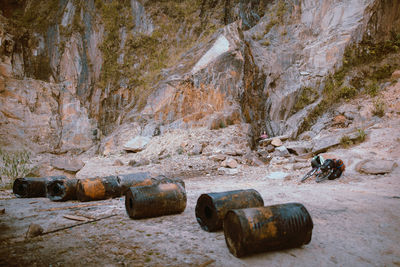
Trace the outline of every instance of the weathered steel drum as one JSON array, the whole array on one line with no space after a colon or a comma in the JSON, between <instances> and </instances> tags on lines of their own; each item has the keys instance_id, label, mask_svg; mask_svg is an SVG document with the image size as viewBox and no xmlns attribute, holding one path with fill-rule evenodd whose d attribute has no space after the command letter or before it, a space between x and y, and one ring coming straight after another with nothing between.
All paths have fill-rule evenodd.
<instances>
[{"instance_id":1,"label":"weathered steel drum","mask_svg":"<svg viewBox=\"0 0 400 267\"><path fill-rule=\"evenodd\" d=\"M156 217L166 215L182 213L186 209L187 198L185 189L180 182L176 183L159 183L148 186L131 187L125 195L125 205L127 213L131 218L136 219Z\"/></svg>"},{"instance_id":2,"label":"weathered steel drum","mask_svg":"<svg viewBox=\"0 0 400 267\"><path fill-rule=\"evenodd\" d=\"M228 211L224 220L224 230L225 240L230 252L237 257L240 257L254 253L280 249L298 247L311 241L313 223L310 215L304 206L299 203L289 203L264 207L232 210Z\"/></svg>"},{"instance_id":3,"label":"weathered steel drum","mask_svg":"<svg viewBox=\"0 0 400 267\"><path fill-rule=\"evenodd\" d=\"M239 190L223 192L203 194L198 198L197 203L195 210L196 218L202 229L210 232L214 231L221 230L223 225L223 220L227 212L232 209L237 209L255 207L259 207L264 206L263 200L260 194L256 190L252 189L246 190Z\"/></svg>"},{"instance_id":4,"label":"weathered steel drum","mask_svg":"<svg viewBox=\"0 0 400 267\"><path fill-rule=\"evenodd\" d=\"M77 183L76 189L77 199L80 201L87 201L102 200L110 198L117 197L121 196L121 193L118 176L108 176L106 177L99 177L95 178L79 179Z\"/></svg>"},{"instance_id":5,"label":"weathered steel drum","mask_svg":"<svg viewBox=\"0 0 400 267\"><path fill-rule=\"evenodd\" d=\"M54 180L59 179L66 179L66 177L64 176L47 176L49 177L44 177L36 178L32 177L18 178L14 181L13 186L13 193L18 197L23 198L46 197L46 187L48 183Z\"/></svg>"},{"instance_id":6,"label":"weathered steel drum","mask_svg":"<svg viewBox=\"0 0 400 267\"><path fill-rule=\"evenodd\" d=\"M141 186L147 185L151 185L153 182L151 178L150 173L146 172L138 172L140 173L135 173L120 175L118 175L118 180L119 182L121 195L125 195L127 191L128 191L130 187Z\"/></svg>"},{"instance_id":7,"label":"weathered steel drum","mask_svg":"<svg viewBox=\"0 0 400 267\"><path fill-rule=\"evenodd\" d=\"M78 179L68 179L64 178L66 179L57 179L52 181L47 184L47 196L50 200L55 201L59 201L76 200L77 198L76 190L77 186Z\"/></svg>"}]
</instances>

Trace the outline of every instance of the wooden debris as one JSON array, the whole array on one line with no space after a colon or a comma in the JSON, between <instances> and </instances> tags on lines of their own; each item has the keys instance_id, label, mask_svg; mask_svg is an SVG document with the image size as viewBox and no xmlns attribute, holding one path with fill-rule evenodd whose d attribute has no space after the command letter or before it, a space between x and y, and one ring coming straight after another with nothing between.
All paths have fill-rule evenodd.
<instances>
[{"instance_id":1,"label":"wooden debris","mask_svg":"<svg viewBox=\"0 0 400 267\"><path fill-rule=\"evenodd\" d=\"M64 218L77 221L87 221L88 219L88 218L80 216L70 215L66 214L68 215L63 215Z\"/></svg>"}]
</instances>

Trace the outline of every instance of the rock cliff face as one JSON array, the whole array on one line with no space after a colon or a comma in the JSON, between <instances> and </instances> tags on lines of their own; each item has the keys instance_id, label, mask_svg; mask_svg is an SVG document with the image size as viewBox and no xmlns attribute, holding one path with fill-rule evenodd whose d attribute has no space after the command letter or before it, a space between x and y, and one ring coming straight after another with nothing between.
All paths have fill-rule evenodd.
<instances>
[{"instance_id":1,"label":"rock cliff face","mask_svg":"<svg viewBox=\"0 0 400 267\"><path fill-rule=\"evenodd\" d=\"M165 1L84 1L62 0L56 1L6 0L0 4L2 11L0 30L1 61L0 68L0 141L2 146L18 147L23 146L36 152L63 153L81 153L98 144L102 138L102 149L111 139L103 139L105 135L115 136L123 133L152 135L157 128L162 132L171 128L207 127L213 129L244 122L251 124L250 137L254 139L264 129L270 136L285 135L296 137L300 132L301 124L324 98L322 92L327 78L342 66L346 48L367 39L382 43L400 32L400 1L376 0L317 1L251 0L210 1L206 0ZM299 104L306 92L308 96L306 103ZM129 132L129 125L134 125L135 129Z\"/></svg>"}]
</instances>

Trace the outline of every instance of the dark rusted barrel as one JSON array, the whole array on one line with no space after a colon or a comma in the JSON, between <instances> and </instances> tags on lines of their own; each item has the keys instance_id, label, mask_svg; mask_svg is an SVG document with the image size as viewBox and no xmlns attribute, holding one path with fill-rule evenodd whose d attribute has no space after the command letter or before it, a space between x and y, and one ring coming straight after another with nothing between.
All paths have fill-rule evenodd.
<instances>
[{"instance_id":1,"label":"dark rusted barrel","mask_svg":"<svg viewBox=\"0 0 400 267\"><path fill-rule=\"evenodd\" d=\"M102 200L110 198L117 197L121 196L120 186L119 184L119 180L117 176L109 176L103 177L81 179L78 180L76 189L77 199L80 201L89 201Z\"/></svg>"},{"instance_id":2,"label":"dark rusted barrel","mask_svg":"<svg viewBox=\"0 0 400 267\"><path fill-rule=\"evenodd\" d=\"M131 187L126 194L125 199L125 205L127 213L131 218L136 219L156 217L166 215L182 213L185 209L187 200L185 188L179 183L159 183L148 186Z\"/></svg>"},{"instance_id":3,"label":"dark rusted barrel","mask_svg":"<svg viewBox=\"0 0 400 267\"><path fill-rule=\"evenodd\" d=\"M304 206L299 203L289 203L264 207L232 210L228 211L224 220L224 232L226 243L231 253L237 257L241 257L247 255L259 252L297 247L307 244L311 241L313 223L310 215Z\"/></svg>"},{"instance_id":4,"label":"dark rusted barrel","mask_svg":"<svg viewBox=\"0 0 400 267\"><path fill-rule=\"evenodd\" d=\"M197 203L195 210L196 218L202 229L210 232L214 231L221 230L223 225L223 220L227 212L232 209L237 209L255 207L259 207L264 206L263 200L260 194L256 190L252 189L246 190L239 190L223 192L203 194L198 198Z\"/></svg>"},{"instance_id":5,"label":"dark rusted barrel","mask_svg":"<svg viewBox=\"0 0 400 267\"><path fill-rule=\"evenodd\" d=\"M141 186L154 184L153 183L149 172L140 172L138 173L134 173L122 175L118 175L119 182L120 186L121 195L125 195L127 191L128 191L130 187Z\"/></svg>"},{"instance_id":6,"label":"dark rusted barrel","mask_svg":"<svg viewBox=\"0 0 400 267\"><path fill-rule=\"evenodd\" d=\"M64 178L66 179L57 179L52 181L47 184L47 196L50 200L55 201L59 201L76 200L77 198L76 190L78 179L68 179Z\"/></svg>"},{"instance_id":7,"label":"dark rusted barrel","mask_svg":"<svg viewBox=\"0 0 400 267\"><path fill-rule=\"evenodd\" d=\"M66 179L66 177L64 176L50 176L46 177L42 177L38 178L32 177L18 178L14 181L13 186L13 193L18 197L23 198L46 197L46 188L48 183L54 180L59 179Z\"/></svg>"}]
</instances>

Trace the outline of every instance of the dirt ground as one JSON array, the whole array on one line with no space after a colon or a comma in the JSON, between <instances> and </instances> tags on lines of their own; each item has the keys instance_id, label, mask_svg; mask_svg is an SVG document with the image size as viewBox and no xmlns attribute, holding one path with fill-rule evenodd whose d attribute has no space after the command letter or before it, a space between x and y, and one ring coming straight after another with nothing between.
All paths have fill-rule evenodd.
<instances>
[{"instance_id":1,"label":"dirt ground","mask_svg":"<svg viewBox=\"0 0 400 267\"><path fill-rule=\"evenodd\" d=\"M137 168L126 165L115 166L116 157L100 157L87 162L80 178L94 174L111 174L144 171L174 173L185 181L187 194L187 207L182 214L137 220L130 219L125 210L124 198L83 203L72 201L62 203L52 202L46 198L17 199L10 190L0 191L0 266L231 266L400 266L400 166L400 112L395 112L366 129L367 137L365 141L347 148L337 147L330 150L328 154L340 157L346 163L346 170L340 179L318 183L311 179L299 185L299 179L309 170L309 159L303 159L292 156L288 158L275 158L267 165L257 167L239 164L237 174L229 175L219 172L218 167L203 155L171 157ZM226 246L223 231L211 233L202 230L195 219L195 206L199 195L206 193L251 188L257 190L263 198L266 205L294 202L302 203L310 213L314 224L311 243L300 248L256 254L239 259L233 256ZM392 172L384 175L361 174L356 170L357 163L367 159L386 159L398 163ZM24 238L30 223L38 224L47 232L64 227L64 230L31 238ZM74 227L78 222L65 218L65 215L84 216L100 220ZM269 179L268 174L275 171L283 171L291 174L283 179ZM118 158L125 162L129 161L128 155ZM182 168L189 171L181 172Z\"/></svg>"},{"instance_id":2,"label":"dirt ground","mask_svg":"<svg viewBox=\"0 0 400 267\"><path fill-rule=\"evenodd\" d=\"M94 206L75 208L69 208L83 203L72 202L56 203L45 198L25 199L15 199L9 190L1 192L0 209L5 208L5 214L0 215L0 265L5 266L153 266L361 266L400 266L400 168L398 167L389 175L361 175L350 168L340 179L317 184L311 180L298 185L298 177L294 176L283 180L273 180L265 178L268 171L265 167L251 167L245 166L238 175L231 176L212 174L185 179L188 200L186 209L182 214L141 220L131 220L126 213L123 198L86 203ZM202 230L196 221L194 211L197 199L201 193L222 191L253 188L260 192L266 205L293 202L299 202L305 205L312 217L314 224L313 235L310 243L300 248L258 254L239 259L231 255L225 243L223 232L210 233ZM99 221L28 239L24 238L30 222L39 224L47 231L78 223L62 217L65 215L78 215L99 218L109 215L116 215ZM361 148L354 148L349 151L363 152Z\"/></svg>"}]
</instances>

